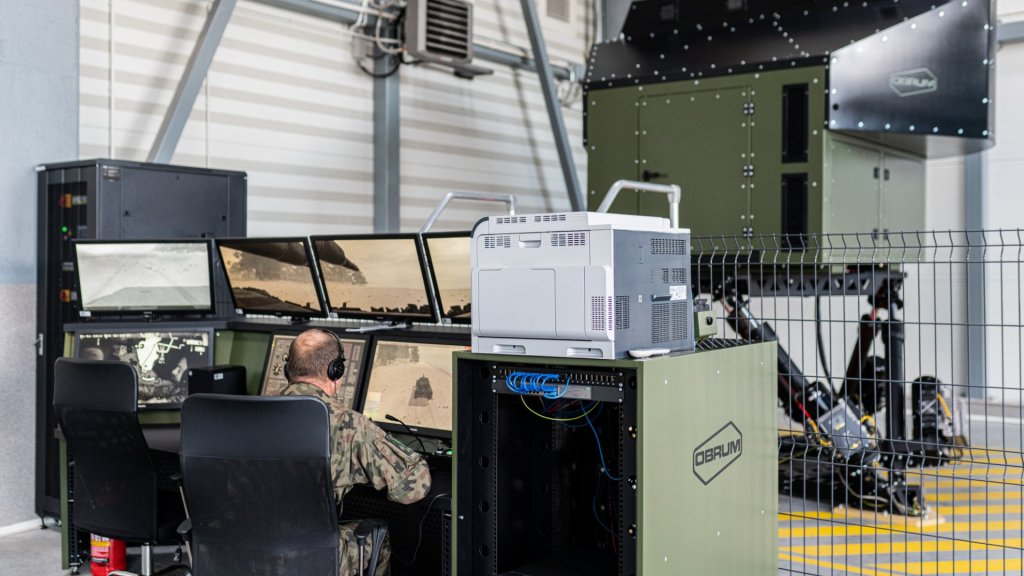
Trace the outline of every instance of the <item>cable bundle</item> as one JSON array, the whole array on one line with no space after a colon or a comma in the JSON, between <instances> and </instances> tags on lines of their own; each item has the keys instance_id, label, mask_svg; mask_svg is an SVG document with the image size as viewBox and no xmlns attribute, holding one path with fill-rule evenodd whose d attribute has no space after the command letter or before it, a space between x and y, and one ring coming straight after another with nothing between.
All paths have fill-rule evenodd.
<instances>
[{"instance_id":1,"label":"cable bundle","mask_svg":"<svg viewBox=\"0 0 1024 576\"><path fill-rule=\"evenodd\" d=\"M517 372L508 373L505 380L506 385L509 390L519 395L539 394L545 398L553 400L561 398L567 391L570 384L568 375L560 390L558 385L559 375L549 373Z\"/></svg>"}]
</instances>

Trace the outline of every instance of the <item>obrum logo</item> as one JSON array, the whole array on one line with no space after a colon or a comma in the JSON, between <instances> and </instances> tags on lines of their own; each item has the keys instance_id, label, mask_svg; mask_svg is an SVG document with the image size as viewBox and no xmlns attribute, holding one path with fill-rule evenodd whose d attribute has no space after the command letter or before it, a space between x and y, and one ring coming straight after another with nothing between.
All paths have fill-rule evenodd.
<instances>
[{"instance_id":1,"label":"obrum logo","mask_svg":"<svg viewBox=\"0 0 1024 576\"><path fill-rule=\"evenodd\" d=\"M919 68L890 74L889 81L890 88L901 97L913 96L932 92L936 91L938 87L937 77L927 68Z\"/></svg>"},{"instance_id":2,"label":"obrum logo","mask_svg":"<svg viewBox=\"0 0 1024 576\"><path fill-rule=\"evenodd\" d=\"M693 471L695 476L706 486L742 456L743 440L741 431L730 421L697 447L693 453Z\"/></svg>"}]
</instances>

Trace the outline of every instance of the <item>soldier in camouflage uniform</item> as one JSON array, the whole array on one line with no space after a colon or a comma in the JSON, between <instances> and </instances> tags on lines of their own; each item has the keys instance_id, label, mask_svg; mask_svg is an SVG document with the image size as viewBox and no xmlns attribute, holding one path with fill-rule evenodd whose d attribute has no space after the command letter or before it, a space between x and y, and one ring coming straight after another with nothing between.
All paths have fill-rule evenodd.
<instances>
[{"instance_id":1,"label":"soldier in camouflage uniform","mask_svg":"<svg viewBox=\"0 0 1024 576\"><path fill-rule=\"evenodd\" d=\"M321 330L314 329L301 333L291 345L287 361L289 369L289 383L280 395L303 395L317 397L327 405L330 414L332 455L331 464L336 500L340 505L345 494L356 484L370 484L377 489L387 489L390 500L405 504L411 504L423 499L430 490L431 479L428 467L423 457L392 437L363 415L349 409L336 399L337 382L327 378L327 366L339 355L338 342L329 334ZM359 522L347 522L340 525L340 576L358 575L358 551L354 531ZM390 544L384 541L376 574L388 576L390 567ZM368 563L372 542L368 542L363 557Z\"/></svg>"}]
</instances>

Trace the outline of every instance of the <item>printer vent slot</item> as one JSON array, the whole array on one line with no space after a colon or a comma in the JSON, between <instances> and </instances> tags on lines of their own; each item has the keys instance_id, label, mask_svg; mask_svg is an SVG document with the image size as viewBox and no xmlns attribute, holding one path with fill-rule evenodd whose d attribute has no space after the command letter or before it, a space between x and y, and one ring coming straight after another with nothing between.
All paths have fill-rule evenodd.
<instances>
[{"instance_id":1,"label":"printer vent slot","mask_svg":"<svg viewBox=\"0 0 1024 576\"><path fill-rule=\"evenodd\" d=\"M671 318L672 322L671 335L673 341L683 340L686 334L687 326L686 303L680 301L671 303Z\"/></svg>"},{"instance_id":2,"label":"printer vent slot","mask_svg":"<svg viewBox=\"0 0 1024 576\"><path fill-rule=\"evenodd\" d=\"M670 303L655 304L651 307L652 313L652 343L658 343L668 342L670 340L671 328L671 316Z\"/></svg>"},{"instance_id":3,"label":"printer vent slot","mask_svg":"<svg viewBox=\"0 0 1024 576\"><path fill-rule=\"evenodd\" d=\"M651 284L685 284L687 274L685 268L655 268L651 270Z\"/></svg>"},{"instance_id":4,"label":"printer vent slot","mask_svg":"<svg viewBox=\"0 0 1024 576\"><path fill-rule=\"evenodd\" d=\"M682 239L656 238L651 240L651 255L686 255L686 240Z\"/></svg>"},{"instance_id":5,"label":"printer vent slot","mask_svg":"<svg viewBox=\"0 0 1024 576\"><path fill-rule=\"evenodd\" d=\"M498 248L511 248L511 237L507 235L501 236L486 236L484 242L485 249Z\"/></svg>"},{"instance_id":6,"label":"printer vent slot","mask_svg":"<svg viewBox=\"0 0 1024 576\"><path fill-rule=\"evenodd\" d=\"M614 308L615 330L624 330L629 329L630 325L629 306L629 296L616 296L614 299Z\"/></svg>"},{"instance_id":7,"label":"printer vent slot","mask_svg":"<svg viewBox=\"0 0 1024 576\"><path fill-rule=\"evenodd\" d=\"M534 222L562 222L566 220L566 214L547 214L543 215L534 215Z\"/></svg>"},{"instance_id":8,"label":"printer vent slot","mask_svg":"<svg viewBox=\"0 0 1024 576\"><path fill-rule=\"evenodd\" d=\"M587 233L577 232L575 233L556 233L551 235L551 245L554 247L583 246L587 245Z\"/></svg>"},{"instance_id":9,"label":"printer vent slot","mask_svg":"<svg viewBox=\"0 0 1024 576\"><path fill-rule=\"evenodd\" d=\"M526 223L527 219L525 216L506 216L504 217L497 217L496 221L498 225L499 224L511 224Z\"/></svg>"},{"instance_id":10,"label":"printer vent slot","mask_svg":"<svg viewBox=\"0 0 1024 576\"><path fill-rule=\"evenodd\" d=\"M591 302L592 329L596 331L606 331L613 323L613 318L612 299L601 296L592 296Z\"/></svg>"}]
</instances>

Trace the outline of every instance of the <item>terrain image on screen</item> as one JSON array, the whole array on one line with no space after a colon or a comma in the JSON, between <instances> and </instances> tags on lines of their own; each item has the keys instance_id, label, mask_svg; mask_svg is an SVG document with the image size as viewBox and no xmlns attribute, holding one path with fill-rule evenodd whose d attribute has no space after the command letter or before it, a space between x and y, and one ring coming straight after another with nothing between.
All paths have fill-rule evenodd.
<instances>
[{"instance_id":1,"label":"terrain image on screen","mask_svg":"<svg viewBox=\"0 0 1024 576\"><path fill-rule=\"evenodd\" d=\"M306 252L304 242L297 241L278 241L235 243L223 242L218 245L237 308L249 313L320 315L321 311L316 288Z\"/></svg>"},{"instance_id":2,"label":"terrain image on screen","mask_svg":"<svg viewBox=\"0 0 1024 576\"><path fill-rule=\"evenodd\" d=\"M431 311L419 261L417 244L415 238L390 239L367 239L316 240L316 249L331 309L343 316L345 311L371 314L431 317Z\"/></svg>"},{"instance_id":3,"label":"terrain image on screen","mask_svg":"<svg viewBox=\"0 0 1024 576\"><path fill-rule=\"evenodd\" d=\"M204 367L212 364L209 332L154 332L99 333L91 334L83 333L78 336L77 357L81 359L102 360L118 360L129 363L135 371L138 379L138 400L140 405L145 406L181 404L187 395L187 375L190 367Z\"/></svg>"},{"instance_id":4,"label":"terrain image on screen","mask_svg":"<svg viewBox=\"0 0 1024 576\"><path fill-rule=\"evenodd\" d=\"M363 414L376 421L385 422L385 415L390 414L402 420L411 427L421 427L442 430L452 430L452 353L467 349L463 346L420 343L378 341L376 346Z\"/></svg>"},{"instance_id":5,"label":"terrain image on screen","mask_svg":"<svg viewBox=\"0 0 1024 576\"><path fill-rule=\"evenodd\" d=\"M208 243L82 243L76 245L82 309L90 311L115 311L212 310Z\"/></svg>"},{"instance_id":6,"label":"terrain image on screen","mask_svg":"<svg viewBox=\"0 0 1024 576\"><path fill-rule=\"evenodd\" d=\"M472 240L468 237L436 237L426 239L438 290L438 296L444 317L450 318L469 319L471 310L471 252Z\"/></svg>"}]
</instances>

